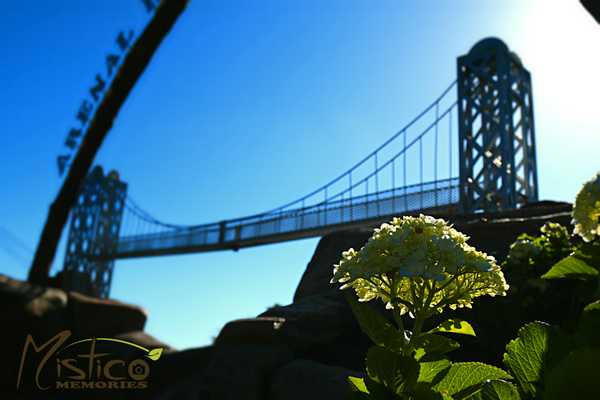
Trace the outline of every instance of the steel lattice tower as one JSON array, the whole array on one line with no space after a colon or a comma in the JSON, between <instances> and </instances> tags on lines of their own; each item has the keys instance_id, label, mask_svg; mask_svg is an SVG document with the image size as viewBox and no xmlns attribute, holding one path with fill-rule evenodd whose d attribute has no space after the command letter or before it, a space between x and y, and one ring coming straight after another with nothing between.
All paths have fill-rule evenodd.
<instances>
[{"instance_id":1,"label":"steel lattice tower","mask_svg":"<svg viewBox=\"0 0 600 400\"><path fill-rule=\"evenodd\" d=\"M118 174L113 171L105 176L101 167L97 166L93 169L84 182L76 204L72 208L68 241L64 263L62 282L64 288L95 296L104 298L108 297L111 283L114 264L114 259L98 259L97 256L113 253L117 244L124 207L127 185L119 180Z\"/></svg>"},{"instance_id":2,"label":"steel lattice tower","mask_svg":"<svg viewBox=\"0 0 600 400\"><path fill-rule=\"evenodd\" d=\"M464 212L490 211L515 208L538 199L538 194L533 113L533 103L530 74L523 66L518 56L510 51L504 42L496 38L487 38L479 42L465 55L457 58L460 180L460 202Z\"/></svg>"}]
</instances>

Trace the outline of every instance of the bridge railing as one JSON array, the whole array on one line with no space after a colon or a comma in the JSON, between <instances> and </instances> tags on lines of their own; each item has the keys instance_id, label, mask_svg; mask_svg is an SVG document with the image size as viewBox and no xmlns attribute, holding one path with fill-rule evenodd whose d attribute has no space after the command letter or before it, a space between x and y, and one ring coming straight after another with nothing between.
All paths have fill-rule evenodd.
<instances>
[{"instance_id":1,"label":"bridge railing","mask_svg":"<svg viewBox=\"0 0 600 400\"><path fill-rule=\"evenodd\" d=\"M459 199L458 179L454 177L456 157L452 157L457 143L452 133L453 115L458 106L451 93L457 81L453 81L439 97L399 131L352 167L326 184L302 197L270 211L246 217L199 225L176 225L157 220L128 197L122 230L115 255L102 255L109 258L137 256L235 248L323 234L332 230L375 219L421 210L425 211L458 203ZM444 167L439 165L448 165L447 172Z\"/></svg>"},{"instance_id":2,"label":"bridge railing","mask_svg":"<svg viewBox=\"0 0 600 400\"><path fill-rule=\"evenodd\" d=\"M319 231L325 228L343 224L356 223L382 217L402 214L456 204L459 198L458 177L431 182L427 182L349 198L328 201L308 207L263 214L192 227L170 229L159 233L120 237L115 257L124 257L139 253L159 253L163 250L210 247L219 248L230 248L243 247L246 242L259 241L267 237L303 232Z\"/></svg>"}]
</instances>

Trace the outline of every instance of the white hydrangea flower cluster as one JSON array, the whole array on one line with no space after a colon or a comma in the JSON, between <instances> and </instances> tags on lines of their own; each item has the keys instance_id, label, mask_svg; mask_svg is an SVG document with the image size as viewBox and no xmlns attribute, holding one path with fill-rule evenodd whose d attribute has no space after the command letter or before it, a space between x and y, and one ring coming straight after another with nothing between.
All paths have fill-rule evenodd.
<instances>
[{"instance_id":1,"label":"white hydrangea flower cluster","mask_svg":"<svg viewBox=\"0 0 600 400\"><path fill-rule=\"evenodd\" d=\"M567 238L568 240L569 235L568 231L565 227L558 223L552 222L547 222L539 229L546 237L551 238Z\"/></svg>"},{"instance_id":2,"label":"white hydrangea flower cluster","mask_svg":"<svg viewBox=\"0 0 600 400\"><path fill-rule=\"evenodd\" d=\"M539 254L542 250L539 245L535 243L530 239L518 239L510 246L509 251L507 258L508 261L517 263L522 262L529 262L533 258Z\"/></svg>"},{"instance_id":3,"label":"white hydrangea flower cluster","mask_svg":"<svg viewBox=\"0 0 600 400\"><path fill-rule=\"evenodd\" d=\"M584 241L589 242L593 240L596 236L600 236L600 173L598 173L595 178L585 183L576 197L572 215L574 228L574 234L580 235Z\"/></svg>"},{"instance_id":4,"label":"white hydrangea flower cluster","mask_svg":"<svg viewBox=\"0 0 600 400\"><path fill-rule=\"evenodd\" d=\"M398 308L401 314L421 312L433 313L442 311L447 306L453 309L460 307L471 307L473 298L484 295L505 295L508 287L500 267L496 264L495 259L467 244L468 237L441 219L436 219L430 216L421 215L417 217L408 216L397 218L375 230L373 235L359 252L351 248L342 254L342 259L334 267L332 283L343 283L341 289L353 287L360 301L368 301L378 298L382 300L388 308Z\"/></svg>"}]
</instances>

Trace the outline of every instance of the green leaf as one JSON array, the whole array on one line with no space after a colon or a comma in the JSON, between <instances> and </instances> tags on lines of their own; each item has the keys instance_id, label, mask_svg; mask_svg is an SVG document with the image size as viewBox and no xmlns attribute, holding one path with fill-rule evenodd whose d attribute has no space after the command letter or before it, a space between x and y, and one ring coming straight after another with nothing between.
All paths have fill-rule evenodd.
<instances>
[{"instance_id":1,"label":"green leaf","mask_svg":"<svg viewBox=\"0 0 600 400\"><path fill-rule=\"evenodd\" d=\"M431 389L431 385L426 385L418 384L415 390L411 399L422 400L453 400L451 396L442 394Z\"/></svg>"},{"instance_id":2,"label":"green leaf","mask_svg":"<svg viewBox=\"0 0 600 400\"><path fill-rule=\"evenodd\" d=\"M502 380L495 380L486 382L476 394L469 398L469 400L520 400L520 396L516 386L509 382Z\"/></svg>"},{"instance_id":3,"label":"green leaf","mask_svg":"<svg viewBox=\"0 0 600 400\"><path fill-rule=\"evenodd\" d=\"M545 381L544 400L585 399L596 399L600 398L600 348L580 348L567 355L558 365L549 372Z\"/></svg>"},{"instance_id":4,"label":"green leaf","mask_svg":"<svg viewBox=\"0 0 600 400\"><path fill-rule=\"evenodd\" d=\"M348 376L347 379L350 385L352 390L364 393L369 393L367 389L363 378L358 377Z\"/></svg>"},{"instance_id":5,"label":"green leaf","mask_svg":"<svg viewBox=\"0 0 600 400\"><path fill-rule=\"evenodd\" d=\"M577 330L575 334L575 339L578 345L583 346L600 346L600 299L587 305L584 309L581 315Z\"/></svg>"},{"instance_id":6,"label":"green leaf","mask_svg":"<svg viewBox=\"0 0 600 400\"><path fill-rule=\"evenodd\" d=\"M561 260L553 266L546 273L542 275L542 279L593 279L597 278L599 274L598 270L591 266L582 258L576 255L571 255Z\"/></svg>"},{"instance_id":7,"label":"green leaf","mask_svg":"<svg viewBox=\"0 0 600 400\"><path fill-rule=\"evenodd\" d=\"M374 380L382 384L393 392L398 394L410 391L416 384L419 373L420 366L414 358L400 355L384 348L377 346L373 346L368 350L366 362L368 376Z\"/></svg>"},{"instance_id":8,"label":"green leaf","mask_svg":"<svg viewBox=\"0 0 600 400\"><path fill-rule=\"evenodd\" d=\"M444 372L448 370L452 364L449 360L445 359L440 360L427 362L420 362L420 368L419 373L418 382L427 383L431 383L438 380L442 378Z\"/></svg>"},{"instance_id":9,"label":"green leaf","mask_svg":"<svg viewBox=\"0 0 600 400\"><path fill-rule=\"evenodd\" d=\"M397 351L403 349L407 341L398 330L379 313L374 309L363 303L358 302L353 296L346 296L353 312L363 332L372 340L375 345L388 348Z\"/></svg>"},{"instance_id":10,"label":"green leaf","mask_svg":"<svg viewBox=\"0 0 600 400\"><path fill-rule=\"evenodd\" d=\"M427 333L414 338L412 342L415 350L415 358L418 360L429 361L443 355L460 347L459 343L449 338L439 335Z\"/></svg>"},{"instance_id":11,"label":"green leaf","mask_svg":"<svg viewBox=\"0 0 600 400\"><path fill-rule=\"evenodd\" d=\"M569 339L555 327L541 322L532 322L519 329L518 338L511 341L507 345L503 360L505 364L513 374L523 392L531 397L535 398L543 379L545 373L568 352L570 345Z\"/></svg>"},{"instance_id":12,"label":"green leaf","mask_svg":"<svg viewBox=\"0 0 600 400\"><path fill-rule=\"evenodd\" d=\"M385 385L375 380L368 376L366 376L364 380L367 388L369 392L369 397L378 400L397 400L397 396L391 389L386 387Z\"/></svg>"},{"instance_id":13,"label":"green leaf","mask_svg":"<svg viewBox=\"0 0 600 400\"><path fill-rule=\"evenodd\" d=\"M467 335L476 336L475 332L471 325L466 321L459 319L449 319L443 322L433 329L429 331L429 333L442 332L461 334Z\"/></svg>"},{"instance_id":14,"label":"green leaf","mask_svg":"<svg viewBox=\"0 0 600 400\"><path fill-rule=\"evenodd\" d=\"M459 363L454 363L440 382L433 386L433 389L443 394L453 396L466 391L473 389L489 380L512 379L512 377L505 371L499 368L489 365L477 362L463 362Z\"/></svg>"}]
</instances>

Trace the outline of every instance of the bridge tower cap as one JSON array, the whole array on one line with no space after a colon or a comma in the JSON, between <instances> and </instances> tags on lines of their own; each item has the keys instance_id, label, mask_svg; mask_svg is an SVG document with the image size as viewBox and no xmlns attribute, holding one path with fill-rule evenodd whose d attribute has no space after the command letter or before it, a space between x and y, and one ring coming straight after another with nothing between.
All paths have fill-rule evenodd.
<instances>
[{"instance_id":1,"label":"bridge tower cap","mask_svg":"<svg viewBox=\"0 0 600 400\"><path fill-rule=\"evenodd\" d=\"M500 39L496 37L488 37L479 41L474 45L471 48L468 54L468 57L478 58L487 53L494 51L506 53L510 55L513 60L522 66L521 58L514 52L509 50L509 49L505 42Z\"/></svg>"},{"instance_id":2,"label":"bridge tower cap","mask_svg":"<svg viewBox=\"0 0 600 400\"><path fill-rule=\"evenodd\" d=\"M497 49L503 51L508 52L508 46L500 39L496 37L488 37L479 41L474 45L471 48L469 52L470 55L474 55L483 52L487 52L493 49Z\"/></svg>"}]
</instances>

